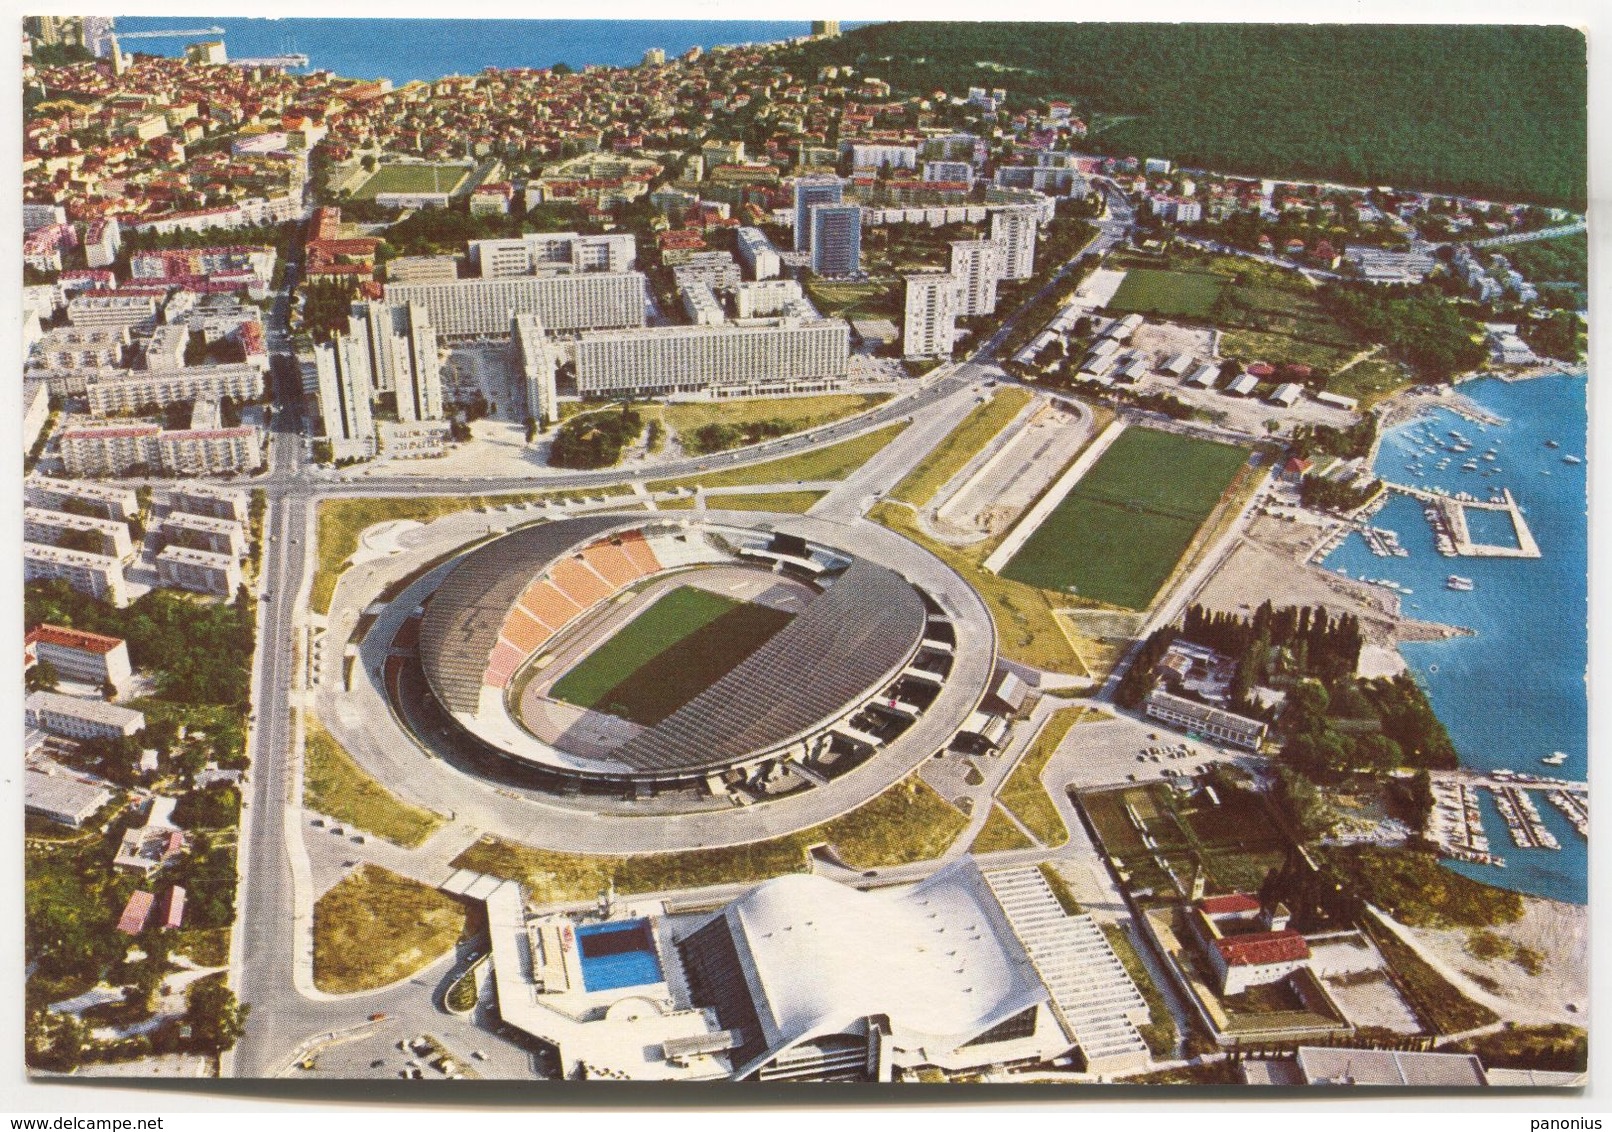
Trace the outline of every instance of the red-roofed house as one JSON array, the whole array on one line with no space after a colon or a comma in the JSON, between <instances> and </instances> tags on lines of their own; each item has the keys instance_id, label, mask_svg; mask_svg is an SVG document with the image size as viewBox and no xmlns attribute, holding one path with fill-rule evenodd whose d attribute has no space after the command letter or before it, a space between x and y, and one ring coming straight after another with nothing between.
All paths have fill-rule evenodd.
<instances>
[{"instance_id":1,"label":"red-roofed house","mask_svg":"<svg viewBox=\"0 0 1612 1132\"><path fill-rule=\"evenodd\" d=\"M131 896L117 924L117 930L132 936L137 935L146 928L154 905L154 894L144 890L137 890Z\"/></svg>"},{"instance_id":2,"label":"red-roofed house","mask_svg":"<svg viewBox=\"0 0 1612 1132\"><path fill-rule=\"evenodd\" d=\"M1242 892L1198 899L1186 920L1218 981L1221 995L1238 995L1252 986L1277 982L1308 966L1311 953L1307 941L1298 931L1288 928L1289 912L1281 903L1267 908L1256 898Z\"/></svg>"},{"instance_id":3,"label":"red-roofed house","mask_svg":"<svg viewBox=\"0 0 1612 1132\"><path fill-rule=\"evenodd\" d=\"M123 694L132 676L126 643L122 639L58 626L39 625L25 637L25 663L29 665L39 661L48 661L64 679L99 686L109 682L118 694Z\"/></svg>"},{"instance_id":4,"label":"red-roofed house","mask_svg":"<svg viewBox=\"0 0 1612 1132\"><path fill-rule=\"evenodd\" d=\"M183 887L175 885L170 888L165 911L162 918L161 927L165 929L179 929L182 925L186 900L186 893Z\"/></svg>"}]
</instances>

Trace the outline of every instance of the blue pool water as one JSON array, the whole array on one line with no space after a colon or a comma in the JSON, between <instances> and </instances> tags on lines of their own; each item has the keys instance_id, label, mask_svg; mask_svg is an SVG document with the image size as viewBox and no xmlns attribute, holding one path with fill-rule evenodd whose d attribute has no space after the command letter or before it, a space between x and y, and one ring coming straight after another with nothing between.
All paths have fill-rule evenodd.
<instances>
[{"instance_id":1,"label":"blue pool water","mask_svg":"<svg viewBox=\"0 0 1612 1132\"><path fill-rule=\"evenodd\" d=\"M1505 767L1577 780L1588 779L1586 465L1563 460L1584 457L1587 429L1585 377L1561 376L1509 384L1490 378L1462 385L1461 392L1508 422L1482 427L1443 410L1386 434L1376 465L1377 475L1398 483L1468 492L1482 500L1509 487L1543 553L1540 559L1441 557L1418 502L1398 495L1372 520L1375 526L1396 530L1410 558L1377 558L1358 537L1350 537L1324 564L1357 577L1391 579L1415 591L1401 600L1407 616L1471 628L1475 636L1400 647L1408 666L1426 689L1465 766L1486 770ZM1544 822L1562 844L1561 851L1517 849L1488 796L1481 803L1491 847L1507 861L1507 869L1453 862L1449 867L1488 884L1580 904L1587 900L1587 843L1542 796L1533 794ZM1471 450L1438 469L1451 428L1469 438ZM1503 513L1493 528L1484 526L1482 540L1515 546ZM1460 470L1465 458L1495 448L1497 457L1474 473ZM1473 592L1450 591L1444 582L1451 573L1473 579ZM1539 759L1558 749L1569 756L1561 768L1544 767Z\"/></svg>"},{"instance_id":2,"label":"blue pool water","mask_svg":"<svg viewBox=\"0 0 1612 1132\"><path fill-rule=\"evenodd\" d=\"M576 931L585 991L595 992L660 983L663 977L648 919L581 925Z\"/></svg>"}]
</instances>

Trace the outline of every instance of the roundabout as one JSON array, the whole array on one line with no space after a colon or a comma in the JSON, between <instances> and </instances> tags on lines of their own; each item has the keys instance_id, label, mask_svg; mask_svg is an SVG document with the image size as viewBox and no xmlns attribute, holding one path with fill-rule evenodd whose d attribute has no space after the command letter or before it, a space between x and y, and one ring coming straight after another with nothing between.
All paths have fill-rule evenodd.
<instances>
[{"instance_id":1,"label":"roundabout","mask_svg":"<svg viewBox=\"0 0 1612 1132\"><path fill-rule=\"evenodd\" d=\"M358 763L381 784L486 833L540 847L615 854L737 845L798 831L848 812L894 785L972 726L996 670L995 629L980 597L946 564L895 533L868 521L829 522L806 515L710 511L679 513L612 511L531 523L516 515L462 513L408 533L392 557L343 574L321 650L345 664L324 669L316 685L317 712Z\"/></svg>"}]
</instances>

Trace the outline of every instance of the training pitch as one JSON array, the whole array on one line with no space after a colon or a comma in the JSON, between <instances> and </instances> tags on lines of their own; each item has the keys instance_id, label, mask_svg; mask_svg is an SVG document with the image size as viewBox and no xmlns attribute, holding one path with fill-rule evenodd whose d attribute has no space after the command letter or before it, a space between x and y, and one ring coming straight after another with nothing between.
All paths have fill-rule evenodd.
<instances>
[{"instance_id":1,"label":"training pitch","mask_svg":"<svg viewBox=\"0 0 1612 1132\"><path fill-rule=\"evenodd\" d=\"M1243 448L1142 428L1132 428L1123 433L1034 532L1002 572L1005 578L1138 610L1147 608L1202 524L1248 458Z\"/></svg>"},{"instance_id":2,"label":"training pitch","mask_svg":"<svg viewBox=\"0 0 1612 1132\"><path fill-rule=\"evenodd\" d=\"M1108 306L1117 311L1201 319L1210 318L1216 300L1228 281L1217 274L1140 268L1133 268L1128 271Z\"/></svg>"},{"instance_id":3,"label":"training pitch","mask_svg":"<svg viewBox=\"0 0 1612 1132\"><path fill-rule=\"evenodd\" d=\"M354 194L354 199L373 200L377 195L392 193L416 194L421 193L453 193L473 170L473 166L454 164L400 164L380 166Z\"/></svg>"},{"instance_id":4,"label":"training pitch","mask_svg":"<svg viewBox=\"0 0 1612 1132\"><path fill-rule=\"evenodd\" d=\"M551 697L585 708L607 712L643 726L655 726L739 664L787 624L793 614L752 603L741 602L686 585L661 597L559 679L550 691Z\"/></svg>"}]
</instances>

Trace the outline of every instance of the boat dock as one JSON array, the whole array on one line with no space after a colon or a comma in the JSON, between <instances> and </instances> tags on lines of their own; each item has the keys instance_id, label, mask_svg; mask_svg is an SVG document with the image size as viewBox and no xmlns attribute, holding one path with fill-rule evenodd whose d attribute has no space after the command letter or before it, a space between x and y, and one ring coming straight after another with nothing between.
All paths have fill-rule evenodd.
<instances>
[{"instance_id":1,"label":"boat dock","mask_svg":"<svg viewBox=\"0 0 1612 1132\"><path fill-rule=\"evenodd\" d=\"M1481 864L1504 866L1504 860L1490 852L1490 844L1483 827L1476 789L1460 781L1434 780L1431 785L1435 804L1429 815L1425 836L1449 857Z\"/></svg>"},{"instance_id":2,"label":"boat dock","mask_svg":"<svg viewBox=\"0 0 1612 1132\"><path fill-rule=\"evenodd\" d=\"M1516 787L1498 787L1493 790L1496 805L1506 825L1514 843L1520 848L1560 849L1560 845L1555 837L1543 824L1540 814L1526 790Z\"/></svg>"},{"instance_id":3,"label":"boat dock","mask_svg":"<svg viewBox=\"0 0 1612 1132\"><path fill-rule=\"evenodd\" d=\"M1547 793L1547 800L1566 817L1581 836L1588 838L1589 815L1587 798L1581 795L1561 790L1554 790Z\"/></svg>"},{"instance_id":4,"label":"boat dock","mask_svg":"<svg viewBox=\"0 0 1612 1132\"><path fill-rule=\"evenodd\" d=\"M1500 498L1483 501L1469 496L1464 498L1385 481L1388 488L1421 500L1424 504L1424 512L1433 528L1439 551L1447 556L1541 558L1542 553L1527 524L1520 507L1508 489L1502 489ZM1467 508L1508 512L1519 544L1514 547L1473 543L1466 519Z\"/></svg>"}]
</instances>

